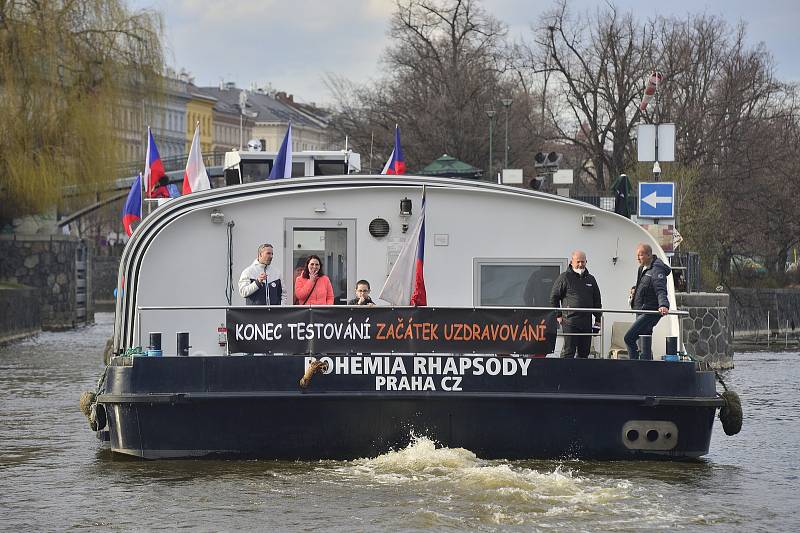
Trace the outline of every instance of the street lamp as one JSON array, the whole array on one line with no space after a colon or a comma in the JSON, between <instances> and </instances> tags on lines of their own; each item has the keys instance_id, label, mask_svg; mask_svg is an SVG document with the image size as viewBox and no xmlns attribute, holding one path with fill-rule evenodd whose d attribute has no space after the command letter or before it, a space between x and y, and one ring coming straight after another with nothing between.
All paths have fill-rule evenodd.
<instances>
[{"instance_id":1,"label":"street lamp","mask_svg":"<svg viewBox=\"0 0 800 533\"><path fill-rule=\"evenodd\" d=\"M489 162L488 166L489 174L489 179L493 180L493 167L492 163L493 157L493 128L494 118L496 113L494 109L489 108L485 111L489 119Z\"/></svg>"},{"instance_id":2,"label":"street lamp","mask_svg":"<svg viewBox=\"0 0 800 533\"><path fill-rule=\"evenodd\" d=\"M500 100L505 109L505 147L504 168L509 168L508 155L509 146L508 137L508 122L509 108L513 101L511 98L505 98Z\"/></svg>"},{"instance_id":3,"label":"street lamp","mask_svg":"<svg viewBox=\"0 0 800 533\"><path fill-rule=\"evenodd\" d=\"M246 91L242 90L239 94L240 120L240 143L239 150L242 151L243 147L243 119L246 112L247 96Z\"/></svg>"}]
</instances>

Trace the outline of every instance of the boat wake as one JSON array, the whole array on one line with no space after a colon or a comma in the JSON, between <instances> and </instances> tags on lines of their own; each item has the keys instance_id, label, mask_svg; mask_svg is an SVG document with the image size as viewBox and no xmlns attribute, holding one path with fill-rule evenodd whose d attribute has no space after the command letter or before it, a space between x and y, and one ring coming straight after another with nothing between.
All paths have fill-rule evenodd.
<instances>
[{"instance_id":1,"label":"boat wake","mask_svg":"<svg viewBox=\"0 0 800 533\"><path fill-rule=\"evenodd\" d=\"M602 476L583 476L561 463L546 461L511 462L483 460L467 449L437 447L435 442L425 437L414 437L408 447L370 459L362 459L338 465L335 469L341 481L377 491L393 490L399 499L409 498L398 506L407 508L412 527L490 527L497 525L533 525L547 530L564 528L573 529L579 524L606 530L636 530L667 527L671 525L703 522L702 517L680 516L677 508L666 505L659 495L626 479L615 479Z\"/></svg>"}]
</instances>

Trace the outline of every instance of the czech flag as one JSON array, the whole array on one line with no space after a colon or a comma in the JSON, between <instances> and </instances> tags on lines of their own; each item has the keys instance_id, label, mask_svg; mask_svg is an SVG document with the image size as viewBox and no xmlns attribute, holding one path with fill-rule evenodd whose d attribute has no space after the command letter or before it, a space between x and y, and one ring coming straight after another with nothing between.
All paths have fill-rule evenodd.
<instances>
[{"instance_id":1,"label":"czech flag","mask_svg":"<svg viewBox=\"0 0 800 533\"><path fill-rule=\"evenodd\" d=\"M410 305L415 306L427 306L427 300L424 276L424 262L425 240L425 204L426 202L424 188L423 191L422 204L420 217L421 219L421 228L417 237L417 242L413 286L413 291L411 296Z\"/></svg>"},{"instance_id":2,"label":"czech flag","mask_svg":"<svg viewBox=\"0 0 800 533\"><path fill-rule=\"evenodd\" d=\"M291 122L289 122L288 129L273 163L273 166L268 177L269 180L288 178L290 178L292 174L292 127Z\"/></svg>"},{"instance_id":3,"label":"czech flag","mask_svg":"<svg viewBox=\"0 0 800 533\"><path fill-rule=\"evenodd\" d=\"M165 175L165 170L152 134L150 127L148 127L148 136L146 158L144 172L144 183L148 198L154 197L153 193L159 182L160 178Z\"/></svg>"},{"instance_id":4,"label":"czech flag","mask_svg":"<svg viewBox=\"0 0 800 533\"><path fill-rule=\"evenodd\" d=\"M141 220L142 186L142 175L140 173L134 182L129 193L122 212L122 220L123 226L127 235L131 237L132 231L131 225L135 222Z\"/></svg>"},{"instance_id":5,"label":"czech flag","mask_svg":"<svg viewBox=\"0 0 800 533\"><path fill-rule=\"evenodd\" d=\"M396 124L395 135L395 141L394 148L386 164L381 173L382 174L396 175L405 174L406 168L404 157L400 142L400 133L399 126Z\"/></svg>"},{"instance_id":6,"label":"czech flag","mask_svg":"<svg viewBox=\"0 0 800 533\"><path fill-rule=\"evenodd\" d=\"M379 298L395 305L427 306L427 301L424 274L425 220L426 200L423 188L422 205L419 217L409 238L403 247L381 291Z\"/></svg>"},{"instance_id":7,"label":"czech flag","mask_svg":"<svg viewBox=\"0 0 800 533\"><path fill-rule=\"evenodd\" d=\"M182 194L188 194L194 192L211 189L210 183L206 169L202 157L199 138L199 121L194 134L187 162L182 187Z\"/></svg>"}]
</instances>

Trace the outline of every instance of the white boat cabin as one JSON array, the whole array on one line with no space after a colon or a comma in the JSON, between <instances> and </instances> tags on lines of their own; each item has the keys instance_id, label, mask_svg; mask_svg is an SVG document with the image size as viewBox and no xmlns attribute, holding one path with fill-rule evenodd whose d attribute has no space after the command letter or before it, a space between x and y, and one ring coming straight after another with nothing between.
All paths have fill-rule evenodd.
<instances>
[{"instance_id":1,"label":"white boat cabin","mask_svg":"<svg viewBox=\"0 0 800 533\"><path fill-rule=\"evenodd\" d=\"M225 322L225 306L245 305L236 288L239 275L255 258L260 243L274 245L274 264L280 268L292 304L295 266L311 253L323 258L323 269L332 281L337 306L354 297L356 280L367 279L375 299L418 217L424 185L426 190L425 278L429 306L519 306L548 307L551 287L558 274L566 269L572 251L579 248L587 253L589 270L598 280L605 310L627 310L629 289L635 283L637 268L635 249L640 242L649 243L661 260L668 260L653 238L633 221L579 201L524 189L476 181L412 176L339 175L307 177L246 183L187 195L162 205L143 221L127 244L120 267L115 340L116 349L147 345L148 332L161 332L164 355L176 354L176 332L190 332L191 355L221 355L226 351L217 329ZM594 340L594 350L605 357L611 347L613 323L631 323L636 315L606 312L601 338ZM655 360L664 354L665 336L678 336L678 317L671 315L661 320L654 333L653 352ZM245 172L247 153L240 153L238 164L229 166ZM667 279L672 310L676 308L672 276ZM188 309L149 309L180 306Z\"/></svg>"}]
</instances>

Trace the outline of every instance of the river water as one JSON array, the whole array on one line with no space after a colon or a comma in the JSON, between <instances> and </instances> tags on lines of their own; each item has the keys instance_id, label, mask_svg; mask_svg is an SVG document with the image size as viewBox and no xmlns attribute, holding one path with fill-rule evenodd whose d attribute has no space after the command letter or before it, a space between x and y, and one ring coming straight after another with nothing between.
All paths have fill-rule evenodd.
<instances>
[{"instance_id":1,"label":"river water","mask_svg":"<svg viewBox=\"0 0 800 533\"><path fill-rule=\"evenodd\" d=\"M0 347L0 529L18 531L93 529L114 530L190 529L200 531L254 530L351 531L660 531L665 530L743 532L800 531L800 467L798 403L800 399L800 353L737 353L736 368L723 374L726 382L740 394L744 407L744 426L739 436L727 437L716 420L710 454L695 462L484 461L466 449L438 449L433 442L421 438L406 449L375 458L352 461L295 462L216 460L141 461L113 455L97 441L77 407L80 391L93 388L102 369L101 352L112 327L112 314L97 314L97 324L76 331L41 334L25 342Z\"/></svg>"}]
</instances>

